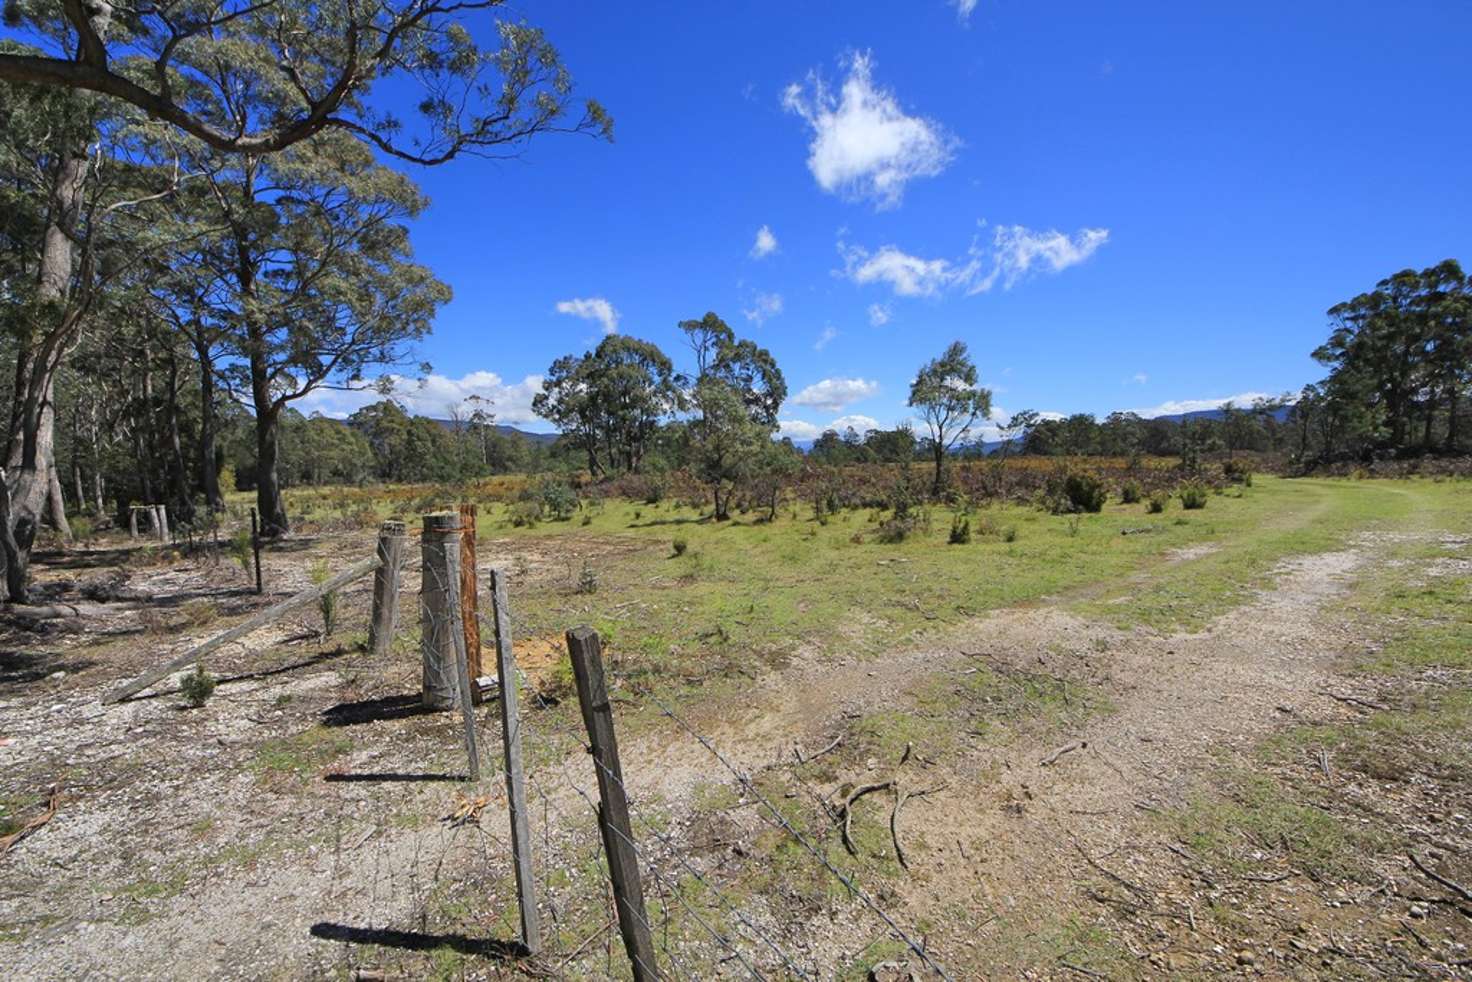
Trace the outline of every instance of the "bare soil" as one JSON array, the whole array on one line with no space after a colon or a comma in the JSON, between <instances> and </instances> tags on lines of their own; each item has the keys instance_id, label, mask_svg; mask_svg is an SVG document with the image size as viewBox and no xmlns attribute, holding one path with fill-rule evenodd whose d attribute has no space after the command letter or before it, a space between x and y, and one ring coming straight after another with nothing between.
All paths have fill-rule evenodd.
<instances>
[{"instance_id":1,"label":"bare soil","mask_svg":"<svg viewBox=\"0 0 1472 982\"><path fill-rule=\"evenodd\" d=\"M1386 541L1365 536L1344 550L1292 559L1277 570L1272 587L1195 634L1117 630L1072 614L1070 596L973 619L912 650L799 657L728 694L682 703L681 715L778 803L812 796L832 804L858 784L893 779L910 792L897 837L879 834L891 807L873 794L854 815L871 845L903 841L910 869L889 863L869 884L873 899L955 977L1467 977L1472 903L1418 871L1401 852L1370 851L1353 873L1325 864L1286 831L1281 842L1240 837L1210 855L1184 831L1182 816L1217 801L1242 802L1241 782L1255 776L1293 787L1307 806L1380 837L1403 837L1452 882L1472 883L1472 802L1461 772L1370 775L1313 752L1265 759L1262 742L1306 723L1351 724L1408 696L1389 682L1345 673L1349 658L1369 646L1341 606L1354 577L1378 561ZM456 719L417 711L418 659L409 645L380 662L360 653L352 636L322 640L310 612L262 631L210 661L223 684L206 706L189 710L172 690L103 708L104 690L215 628L201 618L242 614L261 604L238 571L184 561L130 572L117 612L9 634L0 645L0 797L14 821L37 813L51 784L63 793L57 815L0 859L0 962L8 979L341 977L369 968L402 977L535 973L596 977L617 969L616 935L582 907L557 871L597 853L588 800L593 788L569 707L530 707L527 723L539 859L554 950L532 962L505 959L514 929L500 780L464 787ZM649 713L623 737L626 779L638 807L663 817L661 838L645 840L650 862L672 879L686 874L672 852L736 900L753 932L729 928L769 978L793 971L752 935L760 929L804 972L823 979L889 951L878 978L925 969L864 906L838 892L819 908L801 890L739 894L766 863L763 804L677 724ZM74 598L121 557L78 553L41 562L41 578L57 599ZM986 727L990 706L963 698L980 672L1027 693L1056 681L1060 697L1043 704L1019 698L1001 732ZM880 757L861 736L865 722L883 714L945 717L896 756ZM706 939L706 961L690 929L666 945L674 974L740 977L743 968ZM554 693L558 638L527 642L519 651L538 691ZM300 554L273 553L268 579L282 593L306 583ZM364 554L366 539L348 537L295 546L337 559ZM453 825L442 819L470 795L485 795L483 822ZM343 624L366 622L367 581L345 592ZM712 784L732 788L732 804L704 804ZM497 748L490 707L483 714L483 746ZM1204 553L1174 557L1177 576ZM831 753L803 765L796 758L834 745ZM1273 799L1249 799L1244 808L1274 809Z\"/></svg>"}]
</instances>

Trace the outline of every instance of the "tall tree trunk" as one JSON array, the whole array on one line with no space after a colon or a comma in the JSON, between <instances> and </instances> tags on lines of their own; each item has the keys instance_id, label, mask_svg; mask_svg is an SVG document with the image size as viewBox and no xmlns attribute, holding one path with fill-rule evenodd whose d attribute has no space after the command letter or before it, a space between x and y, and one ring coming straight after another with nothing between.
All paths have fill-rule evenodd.
<instances>
[{"instance_id":1,"label":"tall tree trunk","mask_svg":"<svg viewBox=\"0 0 1472 982\"><path fill-rule=\"evenodd\" d=\"M258 408L256 418L257 454L256 478L257 488L257 508L262 520L262 535L269 537L276 537L289 532L289 523L281 493L278 471L278 438L279 408L268 405L264 410Z\"/></svg>"},{"instance_id":2,"label":"tall tree trunk","mask_svg":"<svg viewBox=\"0 0 1472 982\"><path fill-rule=\"evenodd\" d=\"M943 492L943 467L945 451L942 443L938 438L933 445L934 464L933 494L938 497Z\"/></svg>"},{"instance_id":3,"label":"tall tree trunk","mask_svg":"<svg viewBox=\"0 0 1472 982\"><path fill-rule=\"evenodd\" d=\"M75 256L70 232L81 205L87 169L85 147L63 155L52 178L47 225L43 236L36 293L42 312L55 320L39 331L33 323L20 340L6 453L6 490L0 546L6 565L7 592L12 602L26 603L30 550L51 489L54 464L54 377L77 326L76 311L67 308L66 299L73 275Z\"/></svg>"},{"instance_id":4,"label":"tall tree trunk","mask_svg":"<svg viewBox=\"0 0 1472 982\"><path fill-rule=\"evenodd\" d=\"M169 470L173 496L178 514L186 522L192 522L194 507L188 484L188 471L185 464L180 433L178 397L179 391L177 354L172 343L167 346L168 358L168 390L165 407L168 431L170 462Z\"/></svg>"},{"instance_id":5,"label":"tall tree trunk","mask_svg":"<svg viewBox=\"0 0 1472 982\"><path fill-rule=\"evenodd\" d=\"M66 516L65 505L59 474L59 468L53 466L49 468L48 509L49 517L53 526L60 535L64 543L69 545L73 540L72 532Z\"/></svg>"}]
</instances>

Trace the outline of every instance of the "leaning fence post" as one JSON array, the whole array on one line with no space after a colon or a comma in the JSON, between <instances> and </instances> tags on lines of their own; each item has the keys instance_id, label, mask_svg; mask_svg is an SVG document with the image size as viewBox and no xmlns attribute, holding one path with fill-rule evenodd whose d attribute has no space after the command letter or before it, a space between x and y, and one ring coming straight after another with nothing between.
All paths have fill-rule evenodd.
<instances>
[{"instance_id":1,"label":"leaning fence post","mask_svg":"<svg viewBox=\"0 0 1472 982\"><path fill-rule=\"evenodd\" d=\"M407 545L406 529L404 523L399 521L385 521L381 527L377 545L377 553L380 563L375 575L372 609L369 632L369 648L373 655L386 655L391 649L398 624L400 583L403 563Z\"/></svg>"},{"instance_id":2,"label":"leaning fence post","mask_svg":"<svg viewBox=\"0 0 1472 982\"><path fill-rule=\"evenodd\" d=\"M620 930L636 982L659 979L642 889L627 799L620 766L612 715L603 674L599 636L591 628L584 626L567 632L566 639L575 677L584 722L588 732L600 795L599 822L613 889Z\"/></svg>"},{"instance_id":3,"label":"leaning fence post","mask_svg":"<svg viewBox=\"0 0 1472 982\"><path fill-rule=\"evenodd\" d=\"M129 526L130 538L136 540L138 537L138 511L136 506L129 505Z\"/></svg>"},{"instance_id":4,"label":"leaning fence post","mask_svg":"<svg viewBox=\"0 0 1472 982\"><path fill-rule=\"evenodd\" d=\"M422 625L423 697L424 705L438 709L453 708L457 698L462 712L471 781L479 780L479 761L475 732L471 690L459 601L460 530L456 513L445 512L425 515L423 519Z\"/></svg>"},{"instance_id":5,"label":"leaning fence post","mask_svg":"<svg viewBox=\"0 0 1472 982\"><path fill-rule=\"evenodd\" d=\"M510 812L511 838L521 917L521 930L523 945L529 954L537 954L541 947L538 912L536 905L529 824L522 759L517 668L514 659L505 576L502 570L492 568L490 576L496 640L497 662L506 780Z\"/></svg>"}]
</instances>

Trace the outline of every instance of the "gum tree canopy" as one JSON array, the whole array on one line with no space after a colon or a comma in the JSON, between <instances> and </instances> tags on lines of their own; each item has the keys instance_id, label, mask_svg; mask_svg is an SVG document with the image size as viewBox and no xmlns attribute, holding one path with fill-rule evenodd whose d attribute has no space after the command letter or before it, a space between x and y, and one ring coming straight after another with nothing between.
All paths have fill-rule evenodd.
<instances>
[{"instance_id":1,"label":"gum tree canopy","mask_svg":"<svg viewBox=\"0 0 1472 982\"><path fill-rule=\"evenodd\" d=\"M219 151L258 154L276 152L331 128L345 130L394 157L434 165L462 153L492 155L542 132L584 132L610 137L612 123L597 101L586 100L575 117L570 75L541 31L523 23L495 22L496 45L482 48L465 22L472 15L501 8L506 0L168 0L132 5L109 0L4 0L5 25L31 37L32 45L0 44L0 81L100 93L137 107ZM276 92L284 102L281 113L263 119L249 111L254 92ZM394 102L416 117L411 124L395 114ZM249 88L236 88L240 71L248 75Z\"/></svg>"}]
</instances>

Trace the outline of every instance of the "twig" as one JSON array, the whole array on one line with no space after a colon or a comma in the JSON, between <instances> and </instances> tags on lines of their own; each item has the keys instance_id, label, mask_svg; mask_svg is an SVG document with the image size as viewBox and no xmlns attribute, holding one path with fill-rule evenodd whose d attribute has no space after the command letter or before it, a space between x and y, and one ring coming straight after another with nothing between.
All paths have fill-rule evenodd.
<instances>
[{"instance_id":1,"label":"twig","mask_svg":"<svg viewBox=\"0 0 1472 982\"><path fill-rule=\"evenodd\" d=\"M1063 756L1074 751L1088 747L1087 741L1074 741L1056 750L1041 761L1039 766L1044 767L1050 766Z\"/></svg>"},{"instance_id":2,"label":"twig","mask_svg":"<svg viewBox=\"0 0 1472 982\"><path fill-rule=\"evenodd\" d=\"M900 810L908 795L902 788L895 785L895 801L890 820L890 830L898 861L903 869L909 870L909 864L901 843L898 831L898 826Z\"/></svg>"},{"instance_id":3,"label":"twig","mask_svg":"<svg viewBox=\"0 0 1472 982\"><path fill-rule=\"evenodd\" d=\"M60 802L60 786L54 783L50 788L48 794L48 802L46 810L40 815L31 819L17 831L0 838L0 856L7 854L15 845L51 820L56 813Z\"/></svg>"},{"instance_id":4,"label":"twig","mask_svg":"<svg viewBox=\"0 0 1472 982\"><path fill-rule=\"evenodd\" d=\"M843 736L841 734L829 744L823 748L809 755L805 756L800 748L794 747L794 754L798 764L805 764L826 754L837 748L843 740Z\"/></svg>"},{"instance_id":5,"label":"twig","mask_svg":"<svg viewBox=\"0 0 1472 982\"><path fill-rule=\"evenodd\" d=\"M852 855L857 856L857 850L851 838L851 822L853 806L857 800L867 794L882 790L891 789L895 782L891 780L862 786L851 792L845 800L842 813L842 839L846 848Z\"/></svg>"},{"instance_id":6,"label":"twig","mask_svg":"<svg viewBox=\"0 0 1472 982\"><path fill-rule=\"evenodd\" d=\"M1441 885L1453 891L1466 901L1472 901L1472 891L1465 887L1437 873L1421 862L1413 852L1408 852L1409 857L1414 865L1424 874Z\"/></svg>"},{"instance_id":7,"label":"twig","mask_svg":"<svg viewBox=\"0 0 1472 982\"><path fill-rule=\"evenodd\" d=\"M1340 702L1374 710L1385 711L1390 708L1385 705L1350 695L1336 693L1326 690L1322 690L1322 694L1326 695Z\"/></svg>"},{"instance_id":8,"label":"twig","mask_svg":"<svg viewBox=\"0 0 1472 982\"><path fill-rule=\"evenodd\" d=\"M1074 840L1073 844L1079 853L1091 867L1107 877L1123 886L1138 896L1144 898L1150 896L1150 892L1107 869L1089 855L1080 843Z\"/></svg>"},{"instance_id":9,"label":"twig","mask_svg":"<svg viewBox=\"0 0 1472 982\"><path fill-rule=\"evenodd\" d=\"M1332 783L1333 777L1329 763L1327 752L1324 748L1320 748L1318 754L1318 761L1326 780Z\"/></svg>"},{"instance_id":10,"label":"twig","mask_svg":"<svg viewBox=\"0 0 1472 982\"><path fill-rule=\"evenodd\" d=\"M1083 967L1067 961L1060 960L1058 963L1060 967L1068 969L1093 978L1107 979L1109 977L1103 973Z\"/></svg>"}]
</instances>

